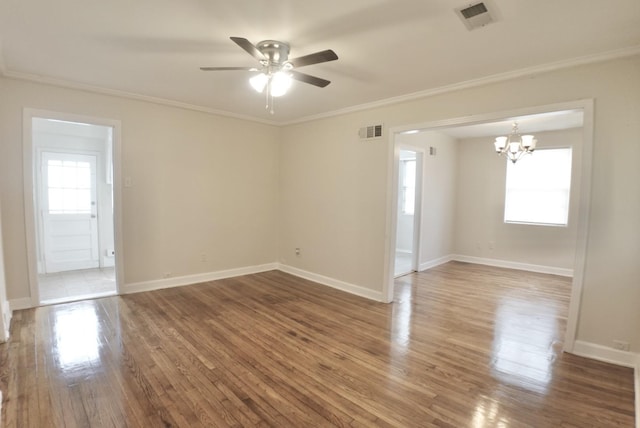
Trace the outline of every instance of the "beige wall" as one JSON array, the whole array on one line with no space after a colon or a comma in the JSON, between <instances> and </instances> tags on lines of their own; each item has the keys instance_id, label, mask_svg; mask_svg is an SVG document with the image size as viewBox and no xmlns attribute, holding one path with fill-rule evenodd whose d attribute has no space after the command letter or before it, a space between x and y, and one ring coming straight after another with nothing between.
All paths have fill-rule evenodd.
<instances>
[{"instance_id":1,"label":"beige wall","mask_svg":"<svg viewBox=\"0 0 640 428\"><path fill-rule=\"evenodd\" d=\"M494 259L565 269L573 269L577 236L578 208L581 164L582 128L569 130L536 133L539 148L550 147L572 147L572 179L569 226L563 227L505 224L503 220L506 178L506 159L497 155L492 149L492 138L473 138L459 140L458 174L455 246L456 253L461 255Z\"/></svg>"},{"instance_id":2,"label":"beige wall","mask_svg":"<svg viewBox=\"0 0 640 428\"><path fill-rule=\"evenodd\" d=\"M122 125L122 175L131 177L133 186L123 189L122 215L123 219L125 283L161 279L167 271L174 277L270 263L277 259L277 244L278 128L256 123L137 101L10 79L0 78L0 186L8 297L12 299L29 298L23 198L23 171L22 116L24 107L120 120ZM201 254L206 254L207 262L201 262Z\"/></svg>"},{"instance_id":3,"label":"beige wall","mask_svg":"<svg viewBox=\"0 0 640 428\"><path fill-rule=\"evenodd\" d=\"M358 127L374 123L384 123L386 128L589 98L595 98L594 155L592 199L586 271L578 329L578 339L611 347L613 338L632 342L632 351L640 352L640 266L638 262L640 237L640 169L637 164L640 157L640 58L635 57L551 72L475 88L457 91L413 101L286 127L283 131L281 149L280 196L280 260L286 264L374 290L382 290L387 200L388 138L361 143L357 138ZM294 257L292 249L298 246L304 248L301 257Z\"/></svg>"},{"instance_id":4,"label":"beige wall","mask_svg":"<svg viewBox=\"0 0 640 428\"><path fill-rule=\"evenodd\" d=\"M280 231L279 250L280 262L301 269L381 292L382 288L383 265L380 256L385 236L386 172L387 152L386 139L359 141L357 129L364 124L354 123L352 116L343 116L284 128L280 151ZM301 256L296 256L293 250L301 247Z\"/></svg>"}]
</instances>

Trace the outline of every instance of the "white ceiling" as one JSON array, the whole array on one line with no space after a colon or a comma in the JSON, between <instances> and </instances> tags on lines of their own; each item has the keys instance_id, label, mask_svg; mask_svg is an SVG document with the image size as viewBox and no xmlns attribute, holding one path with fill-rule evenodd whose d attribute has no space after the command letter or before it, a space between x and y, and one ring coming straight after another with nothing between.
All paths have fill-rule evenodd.
<instances>
[{"instance_id":1,"label":"white ceiling","mask_svg":"<svg viewBox=\"0 0 640 428\"><path fill-rule=\"evenodd\" d=\"M582 110L566 110L523 116L516 116L485 123L469 125L449 127L437 129L437 131L458 139L482 137L490 137L505 136L510 133L514 122L518 124L518 129L521 134L545 132L546 131L554 131L582 127L584 123L584 114Z\"/></svg>"},{"instance_id":2,"label":"white ceiling","mask_svg":"<svg viewBox=\"0 0 640 428\"><path fill-rule=\"evenodd\" d=\"M335 0L313 1L285 0L108 0L1 0L0 5L0 70L5 76L27 78L123 92L274 123L288 123L399 97L431 91L459 83L525 70L537 70L602 58L640 53L640 0L487 0L496 10L497 22L469 32L454 12L454 8L468 5L464 0ZM245 37L255 44L267 38L291 43L291 58L333 48L340 60L306 67L300 71L331 80L332 84L323 89L297 82L287 96L277 99L273 117L264 108L264 97L249 88L247 72L201 72L199 66L256 66L255 60L230 40L230 36Z\"/></svg>"}]
</instances>

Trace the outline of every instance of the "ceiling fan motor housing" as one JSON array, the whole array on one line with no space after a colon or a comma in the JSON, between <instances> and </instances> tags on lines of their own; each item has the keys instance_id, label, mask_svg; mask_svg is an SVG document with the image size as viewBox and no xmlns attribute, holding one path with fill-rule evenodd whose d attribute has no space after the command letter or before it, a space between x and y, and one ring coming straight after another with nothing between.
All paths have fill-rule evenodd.
<instances>
[{"instance_id":1,"label":"ceiling fan motor housing","mask_svg":"<svg viewBox=\"0 0 640 428\"><path fill-rule=\"evenodd\" d=\"M272 40L266 40L258 43L256 47L265 57L268 62L269 63L265 65L281 65L285 63L288 59L289 54L290 50L290 46L286 43L278 41Z\"/></svg>"}]
</instances>

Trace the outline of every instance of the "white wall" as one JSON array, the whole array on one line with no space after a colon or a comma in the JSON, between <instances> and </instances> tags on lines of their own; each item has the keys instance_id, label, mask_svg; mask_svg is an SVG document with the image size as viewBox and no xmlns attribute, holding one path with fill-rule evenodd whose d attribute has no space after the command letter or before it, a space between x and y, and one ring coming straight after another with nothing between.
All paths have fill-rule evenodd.
<instances>
[{"instance_id":1,"label":"white wall","mask_svg":"<svg viewBox=\"0 0 640 428\"><path fill-rule=\"evenodd\" d=\"M582 128L560 131L535 133L539 148L550 147L572 147L572 184L568 227L559 227L507 224L503 222L506 179L506 158L495 153L492 138L475 138L459 140L458 173L455 246L455 252L460 255L509 261L562 269L573 269L577 236L578 206L580 191L580 184Z\"/></svg>"},{"instance_id":2,"label":"white wall","mask_svg":"<svg viewBox=\"0 0 640 428\"><path fill-rule=\"evenodd\" d=\"M396 137L396 142L420 148L424 151L422 190L422 226L420 236L420 265L425 266L453 253L454 243L456 200L456 185L458 146L456 139L436 131L426 131L415 134L401 134ZM434 154L429 153L432 146L434 150Z\"/></svg>"},{"instance_id":3,"label":"white wall","mask_svg":"<svg viewBox=\"0 0 640 428\"><path fill-rule=\"evenodd\" d=\"M388 189L386 179L389 166L388 139L360 142L356 135L358 128L370 123L384 123L387 128L590 98L595 98L594 154L592 200L582 305L578 326L578 340L609 346L615 338L632 343L632 351L640 352L640 265L638 261L640 237L640 169L637 165L640 153L637 137L640 132L640 58L635 57L539 74L509 81L437 95L431 97L286 127L283 131L281 149L280 196L280 260L286 264L372 290L382 290L384 279L386 213ZM301 257L294 257L293 249L299 246L304 249Z\"/></svg>"},{"instance_id":4,"label":"white wall","mask_svg":"<svg viewBox=\"0 0 640 428\"><path fill-rule=\"evenodd\" d=\"M120 120L122 125L122 176L132 178L132 187L123 189L122 205L125 279L126 284L161 279L168 271L175 277L271 263L277 260L278 128L252 122L216 116L204 113L115 97L10 79L0 78L0 192L6 260L7 293L10 300L29 297L24 215L22 121L23 107ZM201 254L206 254L206 262L201 261Z\"/></svg>"}]
</instances>

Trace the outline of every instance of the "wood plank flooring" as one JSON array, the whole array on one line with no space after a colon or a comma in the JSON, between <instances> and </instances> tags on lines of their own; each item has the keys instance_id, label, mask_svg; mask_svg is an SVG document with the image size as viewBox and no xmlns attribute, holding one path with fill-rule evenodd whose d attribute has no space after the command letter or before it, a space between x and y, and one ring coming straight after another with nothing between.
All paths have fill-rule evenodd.
<instances>
[{"instance_id":1,"label":"wood plank flooring","mask_svg":"<svg viewBox=\"0 0 640 428\"><path fill-rule=\"evenodd\" d=\"M633 370L561 353L570 288L568 278L452 262L427 271L397 279L395 304L375 303L276 271L178 288L17 311L13 316L11 341L0 346L0 384L3 394L2 419L5 427L310 427L314 426L395 427L632 427L634 423Z\"/></svg>"}]
</instances>

